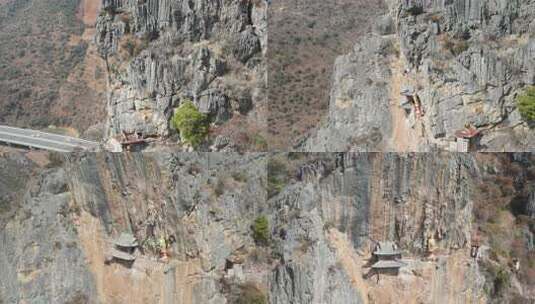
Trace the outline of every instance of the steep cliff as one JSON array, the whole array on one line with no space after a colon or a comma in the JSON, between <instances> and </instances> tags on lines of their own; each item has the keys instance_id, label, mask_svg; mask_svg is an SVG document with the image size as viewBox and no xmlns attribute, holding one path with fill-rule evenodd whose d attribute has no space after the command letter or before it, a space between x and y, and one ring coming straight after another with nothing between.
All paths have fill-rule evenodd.
<instances>
[{"instance_id":1,"label":"steep cliff","mask_svg":"<svg viewBox=\"0 0 535 304\"><path fill-rule=\"evenodd\" d=\"M97 22L96 42L108 68L108 115L107 138L119 138L124 134L139 134L146 138L168 139L173 133L169 121L174 109L186 100L191 100L200 111L208 115L213 124L212 137L207 141L216 144L215 149L237 149L258 150L255 140L265 128L262 113L265 108L263 89L265 85L265 65L263 61L267 37L266 5L264 1L219 0L177 1L150 0L146 1L124 1L106 0ZM248 131L247 138L243 140L243 131Z\"/></svg>"},{"instance_id":2,"label":"steep cliff","mask_svg":"<svg viewBox=\"0 0 535 304\"><path fill-rule=\"evenodd\" d=\"M466 0L444 1L393 1L388 1L390 13L375 21L375 31L357 43L351 53L338 58L334 66L328 120L301 148L307 151L427 151L435 149L449 149L450 143L456 132L470 125L480 130L481 136L476 144L479 151L531 151L535 138L530 123L522 119L517 107L516 98L526 87L535 83L535 67L534 63L535 41L533 37L535 6L534 1L470 1ZM418 116L415 109L409 105L402 105L404 97L400 95L405 89L420 98L422 117Z\"/></svg>"},{"instance_id":3,"label":"steep cliff","mask_svg":"<svg viewBox=\"0 0 535 304\"><path fill-rule=\"evenodd\" d=\"M86 254L81 247L76 228L71 222L72 212L69 208L71 195L66 186L65 171L61 168L40 168L30 160L15 154L2 157L0 168L2 179L1 196L7 209L3 208L0 218L0 244L0 266L3 274L0 283L0 303L96 303L96 289L94 278L85 264ZM16 170L20 175L14 176L11 170Z\"/></svg>"},{"instance_id":4,"label":"steep cliff","mask_svg":"<svg viewBox=\"0 0 535 304\"><path fill-rule=\"evenodd\" d=\"M532 191L533 158L526 154L481 155L459 154L383 154L379 153L351 154L299 154L280 160L286 166L276 166L278 172L283 171L292 172L292 179L272 181L271 185L286 184L279 193L271 198L269 204L279 211L273 221L275 233L280 235L276 247L281 256L281 264L274 269L270 299L275 303L479 303L516 301L526 304L535 297L529 286L533 283L533 230L529 226L529 195ZM376 279L370 269L370 255L376 241L394 240L402 249L404 265L397 276L381 275ZM470 257L470 249L476 238L481 238L480 256L477 260ZM512 259L520 259L522 267L517 273L510 265ZM331 288L333 281L338 288Z\"/></svg>"},{"instance_id":5,"label":"steep cliff","mask_svg":"<svg viewBox=\"0 0 535 304\"><path fill-rule=\"evenodd\" d=\"M0 158L0 198L12 202L10 209L2 208L0 219L1 232L0 269L5 275L0 278L0 302L113 303L410 303L530 303L535 297L531 288L534 282L533 210L535 159L529 154L414 154L350 153L250 155L206 153L125 154L73 155L44 167L24 156L9 153ZM371 252L376 241L394 241L402 252L402 267L397 275L371 273ZM115 241L123 232L134 236L139 246L132 254L134 262L127 262L109 258ZM4 173L15 168L26 175L27 183ZM477 238L479 249L478 258L469 254Z\"/></svg>"},{"instance_id":6,"label":"steep cliff","mask_svg":"<svg viewBox=\"0 0 535 304\"><path fill-rule=\"evenodd\" d=\"M319 123L328 108L329 90L333 64L337 56L350 51L355 42L372 30L373 20L387 13L387 7L384 1L372 0L339 0L335 1L315 0L277 0L272 2L269 8L269 20L268 24L269 46L266 58L268 65L269 84L267 89L269 101L268 125L270 138L269 143L270 149L290 150L293 145L306 134L310 134Z\"/></svg>"},{"instance_id":7,"label":"steep cliff","mask_svg":"<svg viewBox=\"0 0 535 304\"><path fill-rule=\"evenodd\" d=\"M27 192L19 202L21 206L10 219L2 217L2 249L0 253L0 264L5 275L0 282L0 302L15 303L23 302L88 303L222 303L233 298L251 296L264 298L267 282L263 273L267 266L254 260L251 252L256 249L250 231L251 222L265 207L265 158L261 155L192 154L120 155L70 155L59 168L36 170L41 172L33 179L37 186L27 188ZM110 251L113 247L113 240L123 232L132 233L139 241L140 246L135 263L129 267L119 263L108 263ZM170 260L166 264L159 259L159 241L164 238L169 245ZM12 192L19 193L19 188L2 187L2 197ZM19 163L20 168L25 168L28 163ZM54 282L46 285L46 280Z\"/></svg>"}]
</instances>

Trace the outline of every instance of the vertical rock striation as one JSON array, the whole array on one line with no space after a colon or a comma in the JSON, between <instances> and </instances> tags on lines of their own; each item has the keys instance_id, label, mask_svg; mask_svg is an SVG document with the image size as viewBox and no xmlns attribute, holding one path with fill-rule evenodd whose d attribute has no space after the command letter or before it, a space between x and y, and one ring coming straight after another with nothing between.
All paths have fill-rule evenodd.
<instances>
[{"instance_id":1,"label":"vertical rock striation","mask_svg":"<svg viewBox=\"0 0 535 304\"><path fill-rule=\"evenodd\" d=\"M534 16L535 5L534 1L397 1L388 1L390 9L383 19L377 20L375 32L357 43L351 53L340 57L336 62L333 71L333 80L327 124L319 128L317 134L302 145L301 149L309 151L428 151L436 149L447 150L456 132L465 128L469 124L479 129L482 133L481 139L476 143L478 149L485 151L531 151L535 140L530 124L522 119L516 104L516 98L527 86L535 84L535 41L533 37L535 30ZM410 106L404 110L399 106L403 98L400 94L403 89L413 90L421 99L424 116L418 119Z\"/></svg>"},{"instance_id":2,"label":"vertical rock striation","mask_svg":"<svg viewBox=\"0 0 535 304\"><path fill-rule=\"evenodd\" d=\"M534 298L529 286L529 259L533 246L533 231L528 227L532 216L534 159L528 154L417 153L413 154L377 153L336 153L279 155L220 153L127 153L121 154L81 154L66 156L65 163L54 168L43 168L19 155L17 167L30 178L22 184L4 174L0 180L0 198L9 197L14 201L12 209L3 209L0 215L0 271L5 274L0 279L0 300L6 302L115 303L239 303L243 299L259 299L268 303L384 303L416 301L426 303L474 303ZM394 241L401 249L403 266L397 275L375 275L370 270L372 249L377 241ZM133 234L139 245L131 264L109 260L113 242L122 233ZM277 168L288 174L283 184L274 183L274 166L267 165L277 159ZM475 234L481 239L480 256L477 260L470 256ZM507 263L512 255L521 260L523 268L515 273ZM496 277L509 277L511 285L497 288ZM280 186L277 194L267 196L273 184ZM257 222L262 217L267 224L263 229Z\"/></svg>"},{"instance_id":3,"label":"vertical rock striation","mask_svg":"<svg viewBox=\"0 0 535 304\"><path fill-rule=\"evenodd\" d=\"M150 0L145 1L104 1L104 8L98 19L96 41L102 56L107 60L109 81L108 120L108 137L117 137L123 133L130 134L137 133L147 137L169 137L171 129L169 123L173 109L185 100L191 100L201 112L206 113L217 125L227 121L236 113L256 117L263 106L262 92L264 73L263 54L266 48L266 7L263 1L204 1L170 1Z\"/></svg>"},{"instance_id":4,"label":"vertical rock striation","mask_svg":"<svg viewBox=\"0 0 535 304\"><path fill-rule=\"evenodd\" d=\"M71 196L67 188L65 171L61 169L50 169L44 171L29 185L29 189L20 200L20 207L12 217L1 223L0 242L2 246L0 252L0 268L3 275L0 281L0 302L5 303L98 303L94 279L85 263L86 254L81 249L76 230L72 224L69 206Z\"/></svg>"}]
</instances>

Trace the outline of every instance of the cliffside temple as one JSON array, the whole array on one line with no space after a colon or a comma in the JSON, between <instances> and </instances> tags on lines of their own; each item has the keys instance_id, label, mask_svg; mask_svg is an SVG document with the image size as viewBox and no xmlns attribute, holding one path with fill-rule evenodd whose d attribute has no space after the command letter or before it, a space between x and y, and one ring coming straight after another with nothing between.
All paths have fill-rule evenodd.
<instances>
[{"instance_id":1,"label":"cliffside temple","mask_svg":"<svg viewBox=\"0 0 535 304\"><path fill-rule=\"evenodd\" d=\"M381 273L397 275L399 272L399 268L405 265L404 263L400 261L401 257L401 251L398 250L397 245L393 242L386 241L384 242L378 242L373 253L375 259L375 263L370 267L377 273Z\"/></svg>"},{"instance_id":2,"label":"cliffside temple","mask_svg":"<svg viewBox=\"0 0 535 304\"><path fill-rule=\"evenodd\" d=\"M0 304L535 304L535 0L0 0Z\"/></svg>"}]
</instances>

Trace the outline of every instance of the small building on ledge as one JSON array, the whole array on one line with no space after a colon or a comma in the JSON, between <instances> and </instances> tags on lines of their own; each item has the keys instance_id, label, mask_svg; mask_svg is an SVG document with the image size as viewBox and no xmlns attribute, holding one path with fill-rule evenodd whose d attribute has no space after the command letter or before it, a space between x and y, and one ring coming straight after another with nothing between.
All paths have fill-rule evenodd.
<instances>
[{"instance_id":1,"label":"small building on ledge","mask_svg":"<svg viewBox=\"0 0 535 304\"><path fill-rule=\"evenodd\" d=\"M421 118L424 114L424 113L422 109L422 104L420 98L417 93L416 93L412 87L406 87L401 91L401 95L405 97L405 100L400 101L400 105L406 112L406 114L410 114L411 108L414 110L416 119L417 118Z\"/></svg>"},{"instance_id":2,"label":"small building on ledge","mask_svg":"<svg viewBox=\"0 0 535 304\"><path fill-rule=\"evenodd\" d=\"M381 260L372 265L372 269L379 270L392 270L396 272L397 272L398 269L405 265L405 264L399 261L395 260Z\"/></svg>"},{"instance_id":3,"label":"small building on ledge","mask_svg":"<svg viewBox=\"0 0 535 304\"><path fill-rule=\"evenodd\" d=\"M147 144L147 139L143 134L138 132L136 133L127 133L123 131L122 136L122 137L119 141L123 150L132 151L136 151L138 150Z\"/></svg>"},{"instance_id":4,"label":"small building on ledge","mask_svg":"<svg viewBox=\"0 0 535 304\"><path fill-rule=\"evenodd\" d=\"M115 248L112 248L110 253L111 257L122 261L128 262L132 262L135 260L135 256L129 253L121 251Z\"/></svg>"},{"instance_id":5,"label":"small building on ledge","mask_svg":"<svg viewBox=\"0 0 535 304\"><path fill-rule=\"evenodd\" d=\"M456 131L455 134L457 146L456 152L468 152L472 151L475 147L476 141L478 137L480 134L479 130L471 126L467 126L465 129Z\"/></svg>"},{"instance_id":6,"label":"small building on ledge","mask_svg":"<svg viewBox=\"0 0 535 304\"><path fill-rule=\"evenodd\" d=\"M138 246L137 241L133 235L128 233L122 233L114 242L114 247L110 249L108 256L106 258L105 263L108 264L112 262L118 262L128 267L130 267L136 258L134 255L135 250Z\"/></svg>"},{"instance_id":7,"label":"small building on ledge","mask_svg":"<svg viewBox=\"0 0 535 304\"><path fill-rule=\"evenodd\" d=\"M378 242L373 253L373 255L379 259L380 260L393 260L401 258L401 253L398 249L396 244L392 242L388 241L384 241L386 242Z\"/></svg>"},{"instance_id":8,"label":"small building on ledge","mask_svg":"<svg viewBox=\"0 0 535 304\"><path fill-rule=\"evenodd\" d=\"M379 242L376 246L373 255L375 262L371 267L375 272L388 274L397 275L399 271L399 268L405 265L404 263L400 261L401 257L401 253L394 242L386 241L384 242Z\"/></svg>"},{"instance_id":9,"label":"small building on ledge","mask_svg":"<svg viewBox=\"0 0 535 304\"><path fill-rule=\"evenodd\" d=\"M138 245L137 241L133 235L129 233L121 233L121 234L114 242L115 245L119 250L131 253Z\"/></svg>"},{"instance_id":10,"label":"small building on ledge","mask_svg":"<svg viewBox=\"0 0 535 304\"><path fill-rule=\"evenodd\" d=\"M479 249L481 245L481 238L479 234L477 233L471 236L471 243L470 256L475 259L477 259L479 256Z\"/></svg>"}]
</instances>

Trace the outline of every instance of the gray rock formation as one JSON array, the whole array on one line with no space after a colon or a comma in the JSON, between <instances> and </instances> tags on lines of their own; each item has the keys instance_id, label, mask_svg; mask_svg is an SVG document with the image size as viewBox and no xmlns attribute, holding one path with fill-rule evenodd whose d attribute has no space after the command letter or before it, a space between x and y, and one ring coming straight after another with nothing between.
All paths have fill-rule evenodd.
<instances>
[{"instance_id":1,"label":"gray rock formation","mask_svg":"<svg viewBox=\"0 0 535 304\"><path fill-rule=\"evenodd\" d=\"M444 1L399 1L393 0L389 2L390 12L376 22L376 34L356 44L354 52L339 58L334 68L328 123L318 129L317 135L309 139L300 149L308 151L425 151L435 149L448 149L448 145L455 133L469 124L481 130L483 135L476 144L479 151L532 151L535 146L535 133L521 117L516 106L516 97L527 86L535 84L535 41L533 37L535 30L535 1L470 1L466 0ZM420 119L416 119L413 112L401 119L396 117L400 88L405 85L414 86L421 101L425 115ZM394 48L387 48L386 57L376 55L384 52L384 45L394 41ZM378 90L375 79L378 75L383 78ZM347 60L357 57L356 63ZM396 128L405 139L396 134Z\"/></svg>"},{"instance_id":2,"label":"gray rock formation","mask_svg":"<svg viewBox=\"0 0 535 304\"><path fill-rule=\"evenodd\" d=\"M353 53L337 58L334 68L330 98L330 103L327 123L318 129L317 134L308 140L304 148L305 151L315 152L328 151L379 151L388 150L388 139L393 127L390 119L389 102L389 92L385 80L391 78L391 72L386 62L388 54L384 52L392 45L393 39L384 39L369 35L355 45Z\"/></svg>"},{"instance_id":3,"label":"gray rock formation","mask_svg":"<svg viewBox=\"0 0 535 304\"><path fill-rule=\"evenodd\" d=\"M250 235L250 223L265 207L262 203L265 199L265 189L261 186L265 181L265 157L260 154L245 155L218 153L194 154L134 154L131 158L120 155L84 156L71 158L67 164L74 201L79 207L99 220L109 236L125 230L133 234L140 244L143 255L135 261L141 263L149 257L155 255L153 244L165 235L174 239L170 246L173 261L165 272L165 276L177 282L187 280L180 265L191 263L192 267L199 267L196 279L191 282L191 292L196 294L191 303L225 303L225 286L231 286L252 282L261 286L266 286L266 265L259 265L262 271L258 273L258 265L247 258L247 252L254 248L254 242ZM186 292L172 283L161 296L165 298ZM243 269L243 276L237 279L230 275L239 269ZM184 298L174 298L170 303L189 301ZM228 260L234 261L230 267Z\"/></svg>"},{"instance_id":4,"label":"gray rock formation","mask_svg":"<svg viewBox=\"0 0 535 304\"><path fill-rule=\"evenodd\" d=\"M494 241L487 241L491 249L482 249L482 256L477 264L469 255L473 232L480 231L485 239L492 238L479 217L485 210L474 210L477 204L499 209L499 198L492 202L486 199L493 196L526 197L521 203L511 202L513 208L529 218L531 207L530 186L535 160L528 154L460 154L332 153L282 156L288 176L277 195L267 198L267 188L273 186L273 176L267 176L267 163L280 155L221 153L135 153L131 154L92 154L70 155L59 168L45 169L20 155L12 154L0 159L0 197L11 197L14 208L0 212L0 239L4 245L0 250L0 293L2 302L29 302L91 303L121 301L141 303L158 298L163 303L234 303L241 298L261 297L268 303L362 303L371 298L383 303L391 302L380 294L395 299L418 299L425 303L455 303L468 297L476 302L487 301L493 278L486 279L490 251L496 251ZM384 278L380 286L368 277L366 262L374 242L384 240L396 241L402 251L406 265L397 276ZM133 236L137 247L127 254L131 264L109 263L105 255L123 232ZM533 249L533 232L526 225L510 229L500 228L499 233L512 234L528 251ZM267 220L266 243L255 239L255 221L262 214ZM511 297L514 293L527 300L534 296L523 280L504 294ZM17 183L15 177L7 178L3 171L7 163L27 175L27 183Z\"/></svg>"},{"instance_id":5,"label":"gray rock formation","mask_svg":"<svg viewBox=\"0 0 535 304\"><path fill-rule=\"evenodd\" d=\"M307 212L302 212L299 217L290 218L286 216L274 218L276 225L284 226L285 237L280 243L283 263L275 268L270 277L271 284L270 297L271 303L281 304L286 303L346 303L359 304L363 302L360 292L351 285L349 276L337 266L337 260L333 250L329 247L324 235L323 227L324 223L317 209ZM296 252L303 254L298 257Z\"/></svg>"},{"instance_id":6,"label":"gray rock formation","mask_svg":"<svg viewBox=\"0 0 535 304\"><path fill-rule=\"evenodd\" d=\"M172 131L169 122L173 109L185 100L191 100L201 112L208 114L214 123L223 124L236 112L244 114L257 112L263 102L262 91L265 66L262 59L266 46L266 4L262 1L211 1L203 0L189 1L181 0L169 1L151 0L142 2L136 1L106 1L101 15L98 19L96 41L100 52L108 64L109 87L108 110L108 138L117 137L123 133L131 134L138 133L146 137L168 137ZM252 96L245 106L243 96Z\"/></svg>"},{"instance_id":7,"label":"gray rock formation","mask_svg":"<svg viewBox=\"0 0 535 304\"><path fill-rule=\"evenodd\" d=\"M470 194L478 169L472 156L459 154L431 159L428 154L416 155L350 153L345 155L337 162L331 157L326 165L333 172L322 177L315 172L307 173L303 178L304 182L288 188L286 192L274 198L279 209L285 209L289 214L318 213L322 218L323 223L331 223L340 231L348 234L356 249L371 240L382 240L395 239L406 248L415 251L425 251L429 239L443 234L448 236L440 240L445 248L460 248L465 246L470 236L470 225L472 210ZM380 223L376 222L373 214L378 211L382 213L386 207L388 219L381 219ZM403 210L413 210L420 209L421 218L416 218Z\"/></svg>"},{"instance_id":8,"label":"gray rock formation","mask_svg":"<svg viewBox=\"0 0 535 304\"><path fill-rule=\"evenodd\" d=\"M42 172L38 178L36 184L29 186L30 190L24 196L19 207L14 216L1 223L0 239L2 246L0 253L0 268L3 274L0 280L0 302L5 303L97 303L96 287L92 276L85 263L85 254L81 249L78 241L76 229L73 224L69 204L71 197L66 187L65 173L63 169L53 169Z\"/></svg>"},{"instance_id":9,"label":"gray rock formation","mask_svg":"<svg viewBox=\"0 0 535 304\"><path fill-rule=\"evenodd\" d=\"M428 256L430 252L449 252L450 257L442 256L437 261L434 280L441 282L438 288L420 285L420 290L411 299L419 298L423 303L452 303L470 298L474 301L490 301L483 289L485 282L484 270L472 265L463 272L464 279L448 279L451 275L451 257L458 253L464 255L471 246L473 233L481 223L474 221L475 202L481 199L480 184L495 175L507 179L504 168L515 166L530 166L520 159L528 155L504 155L503 159L484 159L471 154L455 153L443 154L346 153L342 154L319 154L320 161L307 162L298 170L297 181L285 187L283 191L271 199L269 204L279 211L274 221L274 235L280 243L276 249L281 256L281 263L272 274L271 300L277 303L361 303L365 288L354 288L347 282L356 282L367 275L363 272L357 273L351 272L351 251L361 254L377 241L394 240L404 251L420 257ZM348 238L349 252L331 239L332 230L344 233ZM369 298L385 304L391 301L379 298L388 288L381 284L376 295L368 294ZM401 274L395 281L396 288L399 292L410 279L403 279L413 274ZM463 290L470 290L469 294L452 292L458 282ZM529 178L519 183L519 189L529 189ZM531 236L526 235L523 239L529 249ZM483 204L487 208L497 202L485 200ZM524 285L518 292L529 298ZM518 163L512 165L509 158L518 157ZM338 288L329 287L333 280ZM389 298L402 302L399 297ZM405 271L420 273L414 269ZM367 283L356 283L361 287Z\"/></svg>"}]
</instances>

